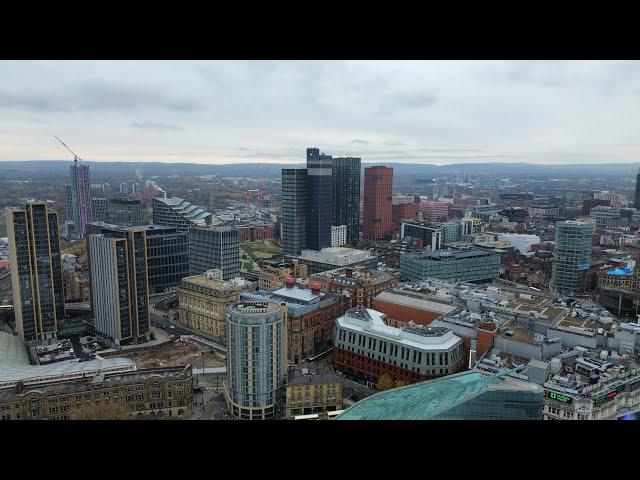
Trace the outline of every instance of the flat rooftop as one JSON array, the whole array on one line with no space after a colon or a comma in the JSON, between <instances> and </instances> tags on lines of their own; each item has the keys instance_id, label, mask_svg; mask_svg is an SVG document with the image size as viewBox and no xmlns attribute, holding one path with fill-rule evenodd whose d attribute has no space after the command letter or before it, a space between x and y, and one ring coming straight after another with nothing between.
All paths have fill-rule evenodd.
<instances>
[{"instance_id":1,"label":"flat rooftop","mask_svg":"<svg viewBox=\"0 0 640 480\"><path fill-rule=\"evenodd\" d=\"M410 258L421 259L428 259L438 261L450 259L460 259L495 255L494 253L480 248L472 247L474 248L455 248L417 252L404 254Z\"/></svg>"},{"instance_id":2,"label":"flat rooftop","mask_svg":"<svg viewBox=\"0 0 640 480\"><path fill-rule=\"evenodd\" d=\"M29 366L30 364L29 358L26 347L19 337L2 331L0 331L0 367L12 365L17 366Z\"/></svg>"},{"instance_id":3,"label":"flat rooftop","mask_svg":"<svg viewBox=\"0 0 640 480\"><path fill-rule=\"evenodd\" d=\"M54 363L47 365L8 365L0 364L0 389L15 386L17 382L24 382L25 386L28 385L43 384L86 376L93 376L99 373L113 373L119 371L136 371L136 364L131 360L123 358L107 358L99 360L93 360L82 362L75 360Z\"/></svg>"},{"instance_id":4,"label":"flat rooftop","mask_svg":"<svg viewBox=\"0 0 640 480\"><path fill-rule=\"evenodd\" d=\"M427 294L411 291L397 291L387 290L377 295L376 300L386 301L387 302L407 306L426 311L440 313L444 315L450 313L459 308L459 306L437 301L437 300L430 298L419 298L420 296L427 297Z\"/></svg>"},{"instance_id":5,"label":"flat rooftop","mask_svg":"<svg viewBox=\"0 0 640 480\"><path fill-rule=\"evenodd\" d=\"M245 289L251 286L251 283L241 278L237 278L225 281L206 277L203 273L200 275L196 275L183 278L182 283L189 284L214 289L232 291L238 289Z\"/></svg>"},{"instance_id":6,"label":"flat rooftop","mask_svg":"<svg viewBox=\"0 0 640 480\"><path fill-rule=\"evenodd\" d=\"M319 251L311 250L302 250L302 251L298 258L314 262L333 264L339 266L344 266L376 258L369 253L369 251L363 250L340 247L327 247Z\"/></svg>"},{"instance_id":7,"label":"flat rooftop","mask_svg":"<svg viewBox=\"0 0 640 480\"><path fill-rule=\"evenodd\" d=\"M291 287L283 287L279 289L272 292L272 295L285 299L289 299L295 301L306 303L310 303L320 298L322 296L318 293L315 293L310 289L301 288L297 286L293 286Z\"/></svg>"},{"instance_id":8,"label":"flat rooftop","mask_svg":"<svg viewBox=\"0 0 640 480\"><path fill-rule=\"evenodd\" d=\"M182 367L165 367L141 370L133 370L125 372L107 372L97 373L73 379L73 381L60 381L53 383L38 385L38 390L46 391L49 395L64 394L87 391L87 384L96 382L103 383L103 386L116 386L142 382L154 376L161 376L167 378L182 378L185 374L185 369L189 369L190 366ZM0 400L12 400L21 395L31 390L29 386L25 383L25 391L21 394L16 393L15 388L0 390Z\"/></svg>"},{"instance_id":9,"label":"flat rooftop","mask_svg":"<svg viewBox=\"0 0 640 480\"><path fill-rule=\"evenodd\" d=\"M287 385L292 386L306 385L341 382L342 378L333 371L327 371L309 364L304 363L289 370L288 374Z\"/></svg>"}]
</instances>

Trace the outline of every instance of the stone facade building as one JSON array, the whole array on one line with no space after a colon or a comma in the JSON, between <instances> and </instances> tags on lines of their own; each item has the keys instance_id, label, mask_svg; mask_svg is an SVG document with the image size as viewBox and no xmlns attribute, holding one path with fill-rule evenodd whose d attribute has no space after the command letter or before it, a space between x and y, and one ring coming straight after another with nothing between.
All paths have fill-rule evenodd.
<instances>
[{"instance_id":1,"label":"stone facade building","mask_svg":"<svg viewBox=\"0 0 640 480\"><path fill-rule=\"evenodd\" d=\"M332 370L322 369L305 363L290 369L286 387L286 417L290 418L300 415L319 414L342 409L343 389L343 379Z\"/></svg>"},{"instance_id":2,"label":"stone facade building","mask_svg":"<svg viewBox=\"0 0 640 480\"><path fill-rule=\"evenodd\" d=\"M254 284L240 279L234 279L226 282L216 278L207 271L205 274L188 277L183 279L178 291L179 309L179 321L187 327L201 331L215 338L220 341L224 341L226 337L227 307L236 300L240 292L250 291L254 289Z\"/></svg>"},{"instance_id":3,"label":"stone facade building","mask_svg":"<svg viewBox=\"0 0 640 480\"><path fill-rule=\"evenodd\" d=\"M11 388L0 390L0 420L28 420L123 419L149 415L176 418L188 418L193 395L192 370L190 366L170 367L104 374L30 387L23 387L19 384Z\"/></svg>"}]
</instances>

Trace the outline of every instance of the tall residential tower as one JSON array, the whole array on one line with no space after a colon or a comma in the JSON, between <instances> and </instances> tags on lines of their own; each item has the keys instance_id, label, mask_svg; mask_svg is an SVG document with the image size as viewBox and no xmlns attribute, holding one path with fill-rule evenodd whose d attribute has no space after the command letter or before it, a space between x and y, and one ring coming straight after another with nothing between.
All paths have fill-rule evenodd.
<instances>
[{"instance_id":1,"label":"tall residential tower","mask_svg":"<svg viewBox=\"0 0 640 480\"><path fill-rule=\"evenodd\" d=\"M71 219L74 225L73 234L73 238L82 238L85 236L86 226L91 220L91 200L90 177L90 166L83 164L76 158L70 168L70 172L71 186L70 190L71 196Z\"/></svg>"},{"instance_id":2,"label":"tall residential tower","mask_svg":"<svg viewBox=\"0 0 640 480\"><path fill-rule=\"evenodd\" d=\"M307 248L306 227L308 203L307 188L307 169L282 169L282 245L284 254L299 255L301 251Z\"/></svg>"},{"instance_id":3,"label":"tall residential tower","mask_svg":"<svg viewBox=\"0 0 640 480\"><path fill-rule=\"evenodd\" d=\"M273 301L252 301L244 300L229 306L227 317L227 379L224 383L224 392L228 410L234 417L245 419L272 419L277 416L276 405L278 392L283 385L287 369L287 357L286 308Z\"/></svg>"},{"instance_id":4,"label":"tall residential tower","mask_svg":"<svg viewBox=\"0 0 640 480\"><path fill-rule=\"evenodd\" d=\"M332 173L333 221L332 225L336 226L346 225L347 233L346 242L354 246L359 242L360 222L360 192L361 158L343 157L341 158L333 158L332 167Z\"/></svg>"},{"instance_id":5,"label":"tall residential tower","mask_svg":"<svg viewBox=\"0 0 640 480\"><path fill-rule=\"evenodd\" d=\"M90 234L88 242L88 252L90 263L90 271L92 308L95 318L95 330L98 335L112 344L120 345L130 343L141 343L150 339L151 330L146 230L140 227L114 227L104 229L102 234Z\"/></svg>"},{"instance_id":6,"label":"tall residential tower","mask_svg":"<svg viewBox=\"0 0 640 480\"><path fill-rule=\"evenodd\" d=\"M8 208L7 213L7 223L11 260L11 275L16 325L20 338L27 343L56 337L59 322L65 317L63 283L57 213L48 209L47 202L29 202L22 208Z\"/></svg>"},{"instance_id":7,"label":"tall residential tower","mask_svg":"<svg viewBox=\"0 0 640 480\"><path fill-rule=\"evenodd\" d=\"M364 201L363 234L366 239L375 241L387 235L392 228L392 197L393 169L383 166L365 167L364 182Z\"/></svg>"},{"instance_id":8,"label":"tall residential tower","mask_svg":"<svg viewBox=\"0 0 640 480\"><path fill-rule=\"evenodd\" d=\"M551 290L572 294L576 294L583 290L584 272L590 268L592 245L592 237L594 233L594 225L590 222L569 220L556 223L555 244L553 258L552 275L550 286Z\"/></svg>"}]
</instances>

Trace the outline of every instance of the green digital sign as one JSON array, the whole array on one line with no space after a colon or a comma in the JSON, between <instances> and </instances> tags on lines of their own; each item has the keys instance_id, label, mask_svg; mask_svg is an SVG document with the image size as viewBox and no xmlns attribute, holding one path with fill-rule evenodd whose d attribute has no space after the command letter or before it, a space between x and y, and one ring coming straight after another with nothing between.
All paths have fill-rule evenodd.
<instances>
[{"instance_id":1,"label":"green digital sign","mask_svg":"<svg viewBox=\"0 0 640 480\"><path fill-rule=\"evenodd\" d=\"M611 399L606 395L601 395L603 396L596 397L594 400L594 405L597 406L601 405L601 404L605 403Z\"/></svg>"},{"instance_id":2,"label":"green digital sign","mask_svg":"<svg viewBox=\"0 0 640 480\"><path fill-rule=\"evenodd\" d=\"M552 391L548 391L547 396L551 399L559 402L568 404L572 402L572 397L559 393Z\"/></svg>"}]
</instances>

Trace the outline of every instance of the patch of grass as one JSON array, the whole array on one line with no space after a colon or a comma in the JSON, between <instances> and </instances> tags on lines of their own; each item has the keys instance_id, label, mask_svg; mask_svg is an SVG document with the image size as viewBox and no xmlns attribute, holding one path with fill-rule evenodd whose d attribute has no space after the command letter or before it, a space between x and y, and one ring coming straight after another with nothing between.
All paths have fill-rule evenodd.
<instances>
[{"instance_id":1,"label":"patch of grass","mask_svg":"<svg viewBox=\"0 0 640 480\"><path fill-rule=\"evenodd\" d=\"M270 243L264 242L249 242L251 243L246 243L241 246L241 249L254 260L257 260L261 258L269 258L273 256L282 256L282 249L279 247Z\"/></svg>"},{"instance_id":2,"label":"patch of grass","mask_svg":"<svg viewBox=\"0 0 640 480\"><path fill-rule=\"evenodd\" d=\"M243 262L242 265L242 269L249 272L253 271L253 262Z\"/></svg>"}]
</instances>

